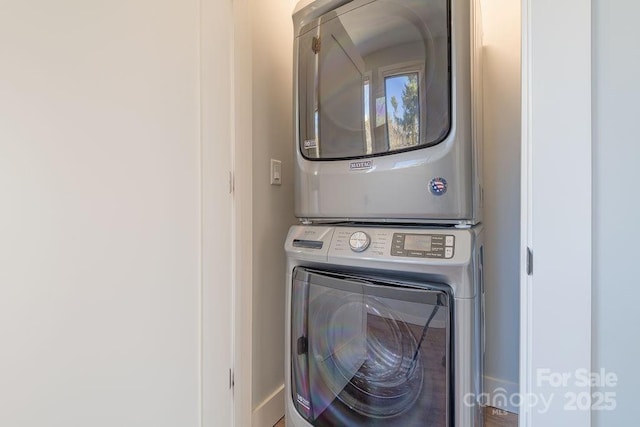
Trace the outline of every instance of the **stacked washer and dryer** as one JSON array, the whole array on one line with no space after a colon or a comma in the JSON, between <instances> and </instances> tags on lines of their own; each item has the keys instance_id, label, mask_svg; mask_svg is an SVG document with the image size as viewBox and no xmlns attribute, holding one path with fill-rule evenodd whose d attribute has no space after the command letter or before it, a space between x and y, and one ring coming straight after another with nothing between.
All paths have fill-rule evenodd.
<instances>
[{"instance_id":1,"label":"stacked washer and dryer","mask_svg":"<svg viewBox=\"0 0 640 427\"><path fill-rule=\"evenodd\" d=\"M482 390L484 343L481 148L481 83L479 6L475 0L304 0L294 10L295 211L302 224L291 227L284 246L287 251L285 376L286 426L443 426L472 427L483 426L482 409L475 403Z\"/></svg>"}]
</instances>

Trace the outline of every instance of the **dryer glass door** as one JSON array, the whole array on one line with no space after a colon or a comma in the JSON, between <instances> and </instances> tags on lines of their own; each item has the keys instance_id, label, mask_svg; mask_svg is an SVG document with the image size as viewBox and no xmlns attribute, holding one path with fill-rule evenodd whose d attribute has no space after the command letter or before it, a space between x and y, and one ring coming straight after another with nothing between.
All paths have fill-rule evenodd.
<instances>
[{"instance_id":1,"label":"dryer glass door","mask_svg":"<svg viewBox=\"0 0 640 427\"><path fill-rule=\"evenodd\" d=\"M292 334L291 338L292 370L292 397L298 412L314 426L390 425L415 426L448 426L450 330L450 296L443 285L425 284L420 288L363 277L353 277L301 268L297 268L294 274L292 298Z\"/></svg>"},{"instance_id":2,"label":"dryer glass door","mask_svg":"<svg viewBox=\"0 0 640 427\"><path fill-rule=\"evenodd\" d=\"M431 146L443 141L450 129L451 86L450 81L450 24L448 0L356 0L326 14L303 27L298 35L298 102L300 151L305 158L319 160L365 157Z\"/></svg>"}]
</instances>

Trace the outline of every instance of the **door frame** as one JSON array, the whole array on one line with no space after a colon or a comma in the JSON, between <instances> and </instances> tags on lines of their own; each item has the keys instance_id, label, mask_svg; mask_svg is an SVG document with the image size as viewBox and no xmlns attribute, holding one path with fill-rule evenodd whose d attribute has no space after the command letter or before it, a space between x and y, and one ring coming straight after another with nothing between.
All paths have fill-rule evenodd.
<instances>
[{"instance_id":1,"label":"door frame","mask_svg":"<svg viewBox=\"0 0 640 427\"><path fill-rule=\"evenodd\" d=\"M519 426L524 427L563 426L590 426L590 411L588 407L571 410L572 397L585 396L590 400L590 387L580 385L575 376L577 369L591 370L591 184L591 2L587 0L546 1L522 0L522 146L521 207L520 396ZM527 247L532 249L533 274L527 274ZM553 399L548 409L534 402L540 396ZM566 381L552 382L550 375L569 375Z\"/></svg>"},{"instance_id":2,"label":"door frame","mask_svg":"<svg viewBox=\"0 0 640 427\"><path fill-rule=\"evenodd\" d=\"M550 369L561 372L579 367L591 368L591 214L591 6L589 0L568 0L564 2L522 0L522 119L521 238L520 398L548 391L536 385L536 369ZM233 231L233 359L235 375L234 410L234 425L242 426L251 424L251 326L252 276L251 229L252 196L251 117L251 72L251 37L248 0L234 0L233 5L233 56L232 139ZM561 404L545 414L536 413L534 408L521 403L518 424L523 427L557 425L589 426L590 411L564 411ZM553 343L540 339L545 332L565 342L566 351L556 352ZM535 254L534 275L527 275L527 247ZM572 393L585 392L584 388L574 386L560 391ZM548 78L558 74L557 59L562 62L562 78ZM544 353L553 355L553 362L545 366ZM565 298L550 299L559 289ZM572 316L567 316L567 296L570 300ZM576 335L575 325L587 330ZM546 417L558 416L552 425ZM551 232L556 229L563 231L554 237ZM576 191L553 191L568 188ZM567 278L571 285L565 288Z\"/></svg>"},{"instance_id":3,"label":"door frame","mask_svg":"<svg viewBox=\"0 0 640 427\"><path fill-rule=\"evenodd\" d=\"M253 197L252 183L253 179L252 92L252 45L251 16L249 0L226 0L232 2L233 42L231 62L232 66L232 86L233 96L231 101L232 121L232 168L229 178L233 193L232 236L233 330L233 379L234 383L233 412L233 426L243 427L252 425L252 333L253 239L252 235Z\"/></svg>"},{"instance_id":4,"label":"door frame","mask_svg":"<svg viewBox=\"0 0 640 427\"><path fill-rule=\"evenodd\" d=\"M200 371L201 381L200 400L200 426L233 425L233 391L227 384L233 361L234 322L232 253L228 246L233 244L233 200L228 184L228 173L232 166L233 141L232 112L224 106L233 102L232 78L233 29L231 0L221 3L214 0L203 0L199 2L200 36L199 44L200 110L200 183L201 213L200 272L201 276L200 313Z\"/></svg>"}]
</instances>

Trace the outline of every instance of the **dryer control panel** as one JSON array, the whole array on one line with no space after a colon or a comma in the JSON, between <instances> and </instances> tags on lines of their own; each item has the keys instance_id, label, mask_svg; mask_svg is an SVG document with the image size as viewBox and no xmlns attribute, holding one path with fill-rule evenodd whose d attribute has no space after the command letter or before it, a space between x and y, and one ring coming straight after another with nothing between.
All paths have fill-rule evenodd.
<instances>
[{"instance_id":1,"label":"dryer control panel","mask_svg":"<svg viewBox=\"0 0 640 427\"><path fill-rule=\"evenodd\" d=\"M455 235L412 233L393 233L393 237L391 251L391 256L427 258L443 258L448 259L453 257L455 244Z\"/></svg>"}]
</instances>

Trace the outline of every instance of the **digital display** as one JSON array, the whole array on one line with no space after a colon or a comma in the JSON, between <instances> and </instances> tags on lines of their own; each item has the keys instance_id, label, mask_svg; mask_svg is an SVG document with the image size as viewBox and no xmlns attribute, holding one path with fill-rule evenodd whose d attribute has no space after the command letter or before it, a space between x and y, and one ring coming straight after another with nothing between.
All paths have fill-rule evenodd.
<instances>
[{"instance_id":1,"label":"digital display","mask_svg":"<svg viewBox=\"0 0 640 427\"><path fill-rule=\"evenodd\" d=\"M431 252L432 248L432 236L428 235L414 235L406 234L404 241L404 249L411 251L420 251Z\"/></svg>"}]
</instances>

